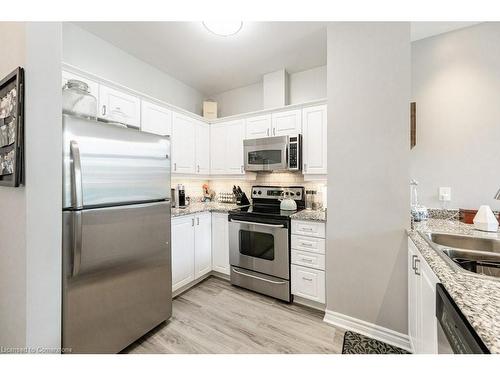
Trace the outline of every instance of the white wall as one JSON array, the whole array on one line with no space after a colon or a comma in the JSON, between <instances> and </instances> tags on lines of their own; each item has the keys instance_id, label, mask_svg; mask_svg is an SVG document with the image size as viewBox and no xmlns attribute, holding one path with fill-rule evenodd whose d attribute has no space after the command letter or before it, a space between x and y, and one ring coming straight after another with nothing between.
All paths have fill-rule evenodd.
<instances>
[{"instance_id":1,"label":"white wall","mask_svg":"<svg viewBox=\"0 0 500 375\"><path fill-rule=\"evenodd\" d=\"M408 182L410 71L410 23L359 23L331 23L328 28L328 205L326 270L327 310L345 315L401 333L407 334L407 238L405 230L409 224L409 197Z\"/></svg>"},{"instance_id":2,"label":"white wall","mask_svg":"<svg viewBox=\"0 0 500 375\"><path fill-rule=\"evenodd\" d=\"M254 84L231 90L210 96L218 102L218 107L219 117L222 117L261 110L263 109L263 83L259 82ZM295 73L289 74L289 96L290 104L300 103L325 98L326 94L327 70L326 66L322 66Z\"/></svg>"},{"instance_id":3,"label":"white wall","mask_svg":"<svg viewBox=\"0 0 500 375\"><path fill-rule=\"evenodd\" d=\"M158 99L182 108L197 114L201 114L204 94L187 85L154 67L138 59L98 37L71 23L63 23L63 61L84 70L151 96Z\"/></svg>"},{"instance_id":4,"label":"white wall","mask_svg":"<svg viewBox=\"0 0 500 375\"><path fill-rule=\"evenodd\" d=\"M7 348L42 347L59 348L61 336L61 199L62 194L61 169L62 139L60 90L61 58L61 23L10 23L0 22L0 43L4 51L8 51L0 60L0 77L6 75L19 65L25 67L25 186L17 188L0 187L0 346Z\"/></svg>"},{"instance_id":5,"label":"white wall","mask_svg":"<svg viewBox=\"0 0 500 375\"><path fill-rule=\"evenodd\" d=\"M26 193L24 187L13 188L9 187L0 187L0 318L0 346L9 347L23 347L25 343L26 329L25 323L26 319L26 254L25 250L26 246ZM0 80L16 68L25 64L25 23L0 22L0 42L3 52L0 61Z\"/></svg>"},{"instance_id":6,"label":"white wall","mask_svg":"<svg viewBox=\"0 0 500 375\"><path fill-rule=\"evenodd\" d=\"M500 186L500 34L500 22L481 24L412 43L412 96L417 105L417 145L411 152L411 176L419 182L419 202L429 207L441 207L441 203L438 199L438 190L440 186L452 188L449 208L477 208L482 204L488 204L495 209L500 209L500 202L493 199L494 194Z\"/></svg>"},{"instance_id":7,"label":"white wall","mask_svg":"<svg viewBox=\"0 0 500 375\"><path fill-rule=\"evenodd\" d=\"M42 347L59 348L61 343L61 291L62 257L61 253L62 209L62 131L61 98L61 69L62 27L61 23L27 22L26 27L26 65L25 69L26 81L25 131L26 153L26 271L26 346L33 348Z\"/></svg>"}]
</instances>

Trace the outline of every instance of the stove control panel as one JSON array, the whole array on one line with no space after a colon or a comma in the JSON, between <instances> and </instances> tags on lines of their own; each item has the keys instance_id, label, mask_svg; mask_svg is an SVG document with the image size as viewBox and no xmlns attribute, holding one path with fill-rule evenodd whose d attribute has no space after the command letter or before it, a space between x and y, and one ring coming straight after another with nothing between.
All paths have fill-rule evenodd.
<instances>
[{"instance_id":1,"label":"stove control panel","mask_svg":"<svg viewBox=\"0 0 500 375\"><path fill-rule=\"evenodd\" d=\"M304 200L304 187L282 187L260 186L254 186L252 189L252 198L263 199L277 199L283 197L291 198L295 200Z\"/></svg>"}]
</instances>

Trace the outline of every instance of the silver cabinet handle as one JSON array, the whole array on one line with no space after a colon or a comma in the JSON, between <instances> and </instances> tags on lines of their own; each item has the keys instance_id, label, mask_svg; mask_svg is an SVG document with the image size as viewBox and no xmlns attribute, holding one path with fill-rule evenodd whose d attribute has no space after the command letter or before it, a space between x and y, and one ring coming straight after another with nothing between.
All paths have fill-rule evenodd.
<instances>
[{"instance_id":1,"label":"silver cabinet handle","mask_svg":"<svg viewBox=\"0 0 500 375\"><path fill-rule=\"evenodd\" d=\"M310 232L314 231L313 230L312 228L304 227L300 229L303 231Z\"/></svg>"},{"instance_id":2,"label":"silver cabinet handle","mask_svg":"<svg viewBox=\"0 0 500 375\"><path fill-rule=\"evenodd\" d=\"M302 279L308 281L312 281L312 279L310 278L302 277Z\"/></svg>"},{"instance_id":3,"label":"silver cabinet handle","mask_svg":"<svg viewBox=\"0 0 500 375\"><path fill-rule=\"evenodd\" d=\"M102 108L102 115L105 116L106 114L106 105L103 105Z\"/></svg>"},{"instance_id":4,"label":"silver cabinet handle","mask_svg":"<svg viewBox=\"0 0 500 375\"><path fill-rule=\"evenodd\" d=\"M244 168L243 164L240 168L242 174L243 172L244 174Z\"/></svg>"},{"instance_id":5,"label":"silver cabinet handle","mask_svg":"<svg viewBox=\"0 0 500 375\"><path fill-rule=\"evenodd\" d=\"M307 172L307 165L305 162L304 167L304 171Z\"/></svg>"},{"instance_id":6,"label":"silver cabinet handle","mask_svg":"<svg viewBox=\"0 0 500 375\"><path fill-rule=\"evenodd\" d=\"M301 245L305 247L313 247L313 244L309 243L307 243L301 242Z\"/></svg>"},{"instance_id":7,"label":"silver cabinet handle","mask_svg":"<svg viewBox=\"0 0 500 375\"><path fill-rule=\"evenodd\" d=\"M195 220L196 219L192 218L192 226L194 227Z\"/></svg>"},{"instance_id":8,"label":"silver cabinet handle","mask_svg":"<svg viewBox=\"0 0 500 375\"><path fill-rule=\"evenodd\" d=\"M267 136L269 136L269 129L267 129Z\"/></svg>"},{"instance_id":9,"label":"silver cabinet handle","mask_svg":"<svg viewBox=\"0 0 500 375\"><path fill-rule=\"evenodd\" d=\"M311 263L314 261L311 259L302 258L301 261L309 263Z\"/></svg>"},{"instance_id":10,"label":"silver cabinet handle","mask_svg":"<svg viewBox=\"0 0 500 375\"><path fill-rule=\"evenodd\" d=\"M81 163L79 147L77 142L73 140L70 143L70 154L71 176L72 192L71 196L72 202L72 208L79 209L83 207L82 177L81 168Z\"/></svg>"},{"instance_id":11,"label":"silver cabinet handle","mask_svg":"<svg viewBox=\"0 0 500 375\"><path fill-rule=\"evenodd\" d=\"M200 167L201 166L197 165L197 170L198 174L200 171Z\"/></svg>"},{"instance_id":12,"label":"silver cabinet handle","mask_svg":"<svg viewBox=\"0 0 500 375\"><path fill-rule=\"evenodd\" d=\"M287 281L282 281L278 282L276 281L270 280L260 277L242 272L236 270L233 266L232 271L238 274L253 278L259 280L275 284L285 284L286 282Z\"/></svg>"},{"instance_id":13,"label":"silver cabinet handle","mask_svg":"<svg viewBox=\"0 0 500 375\"><path fill-rule=\"evenodd\" d=\"M276 129L274 127L273 129L273 135L277 134L276 133Z\"/></svg>"},{"instance_id":14,"label":"silver cabinet handle","mask_svg":"<svg viewBox=\"0 0 500 375\"><path fill-rule=\"evenodd\" d=\"M177 170L176 165L176 163L174 163L174 171L176 171Z\"/></svg>"},{"instance_id":15,"label":"silver cabinet handle","mask_svg":"<svg viewBox=\"0 0 500 375\"><path fill-rule=\"evenodd\" d=\"M197 222L198 227L200 222L199 217L196 218Z\"/></svg>"},{"instance_id":16,"label":"silver cabinet handle","mask_svg":"<svg viewBox=\"0 0 500 375\"><path fill-rule=\"evenodd\" d=\"M415 261L415 268L414 270L416 275L420 275L419 267L417 266L420 262L419 258L418 260L417 258Z\"/></svg>"},{"instance_id":17,"label":"silver cabinet handle","mask_svg":"<svg viewBox=\"0 0 500 375\"><path fill-rule=\"evenodd\" d=\"M230 222L235 223L245 224L252 225L262 226L269 227L278 228L282 228L285 226L282 224L269 224L252 222L235 220L231 220Z\"/></svg>"},{"instance_id":18,"label":"silver cabinet handle","mask_svg":"<svg viewBox=\"0 0 500 375\"><path fill-rule=\"evenodd\" d=\"M418 256L417 255L413 255L412 258L412 268L415 272L416 267L415 264L415 262L418 258Z\"/></svg>"},{"instance_id":19,"label":"silver cabinet handle","mask_svg":"<svg viewBox=\"0 0 500 375\"><path fill-rule=\"evenodd\" d=\"M81 261L82 237L82 211L73 211L73 218L72 249L73 267L72 276L76 276L79 273Z\"/></svg>"}]
</instances>

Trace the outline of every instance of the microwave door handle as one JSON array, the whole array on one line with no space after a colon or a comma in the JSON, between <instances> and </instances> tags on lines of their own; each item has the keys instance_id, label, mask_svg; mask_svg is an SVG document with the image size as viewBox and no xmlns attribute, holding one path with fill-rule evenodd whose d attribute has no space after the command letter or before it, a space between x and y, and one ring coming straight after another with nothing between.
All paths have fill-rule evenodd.
<instances>
[{"instance_id":1,"label":"microwave door handle","mask_svg":"<svg viewBox=\"0 0 500 375\"><path fill-rule=\"evenodd\" d=\"M270 224L253 222L243 221L231 219L231 221L230 222L242 224L255 225L268 227L277 228L282 228L285 226L282 224Z\"/></svg>"},{"instance_id":2,"label":"microwave door handle","mask_svg":"<svg viewBox=\"0 0 500 375\"><path fill-rule=\"evenodd\" d=\"M83 208L82 176L81 167L81 161L79 147L76 141L72 140L70 143L70 154L71 176L71 200L72 208L77 209Z\"/></svg>"}]
</instances>

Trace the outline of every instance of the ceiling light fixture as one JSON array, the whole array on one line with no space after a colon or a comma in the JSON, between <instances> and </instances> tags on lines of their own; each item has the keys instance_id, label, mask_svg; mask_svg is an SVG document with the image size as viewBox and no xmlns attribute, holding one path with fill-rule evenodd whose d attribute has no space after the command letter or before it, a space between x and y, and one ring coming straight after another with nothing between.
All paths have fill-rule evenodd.
<instances>
[{"instance_id":1,"label":"ceiling light fixture","mask_svg":"<svg viewBox=\"0 0 500 375\"><path fill-rule=\"evenodd\" d=\"M238 33L242 29L243 23L242 21L228 21L224 22L214 21L203 21L202 23L207 30L216 35L225 37L234 35Z\"/></svg>"}]
</instances>

